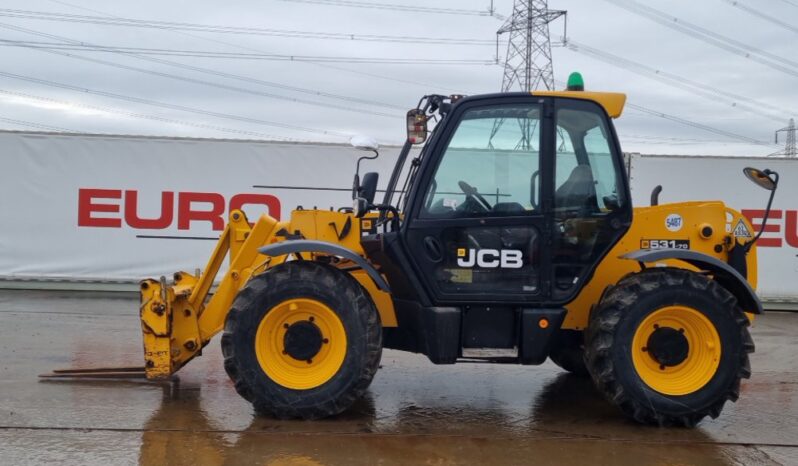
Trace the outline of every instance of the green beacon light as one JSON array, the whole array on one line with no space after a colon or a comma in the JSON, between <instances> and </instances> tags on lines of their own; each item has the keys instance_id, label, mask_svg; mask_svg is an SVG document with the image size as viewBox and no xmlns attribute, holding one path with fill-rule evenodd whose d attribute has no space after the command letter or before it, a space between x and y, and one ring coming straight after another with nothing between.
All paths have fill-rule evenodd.
<instances>
[{"instance_id":1,"label":"green beacon light","mask_svg":"<svg viewBox=\"0 0 798 466\"><path fill-rule=\"evenodd\" d=\"M567 91L584 91L584 81L582 75L578 72L572 72L569 76L567 83Z\"/></svg>"}]
</instances>

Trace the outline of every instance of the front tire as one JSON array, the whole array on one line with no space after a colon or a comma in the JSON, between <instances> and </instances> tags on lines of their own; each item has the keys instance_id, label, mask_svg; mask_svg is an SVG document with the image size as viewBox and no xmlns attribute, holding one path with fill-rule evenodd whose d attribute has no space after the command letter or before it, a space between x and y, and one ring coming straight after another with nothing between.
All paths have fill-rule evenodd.
<instances>
[{"instance_id":1,"label":"front tire","mask_svg":"<svg viewBox=\"0 0 798 466\"><path fill-rule=\"evenodd\" d=\"M371 382L380 362L382 346L382 331L378 313L371 300L356 280L346 273L327 265L306 261L293 261L278 265L264 273L253 277L239 292L226 319L222 342L225 368L239 394L252 403L257 411L281 418L316 419L336 415L346 410L362 396Z\"/></svg>"},{"instance_id":2,"label":"front tire","mask_svg":"<svg viewBox=\"0 0 798 466\"><path fill-rule=\"evenodd\" d=\"M749 353L755 349L748 330L749 322L731 293L716 282L696 272L672 268L647 269L624 279L605 296L593 314L585 338L587 367L598 389L624 412L639 422L648 424L694 426L706 416L717 418L727 400L737 401L741 379L750 377Z\"/></svg>"}]
</instances>

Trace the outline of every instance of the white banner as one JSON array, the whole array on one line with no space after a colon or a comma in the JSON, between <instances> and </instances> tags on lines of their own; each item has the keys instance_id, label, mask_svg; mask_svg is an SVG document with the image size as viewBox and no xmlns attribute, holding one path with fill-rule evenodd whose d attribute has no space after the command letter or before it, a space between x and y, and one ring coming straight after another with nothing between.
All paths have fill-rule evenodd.
<instances>
[{"instance_id":1,"label":"white banner","mask_svg":"<svg viewBox=\"0 0 798 466\"><path fill-rule=\"evenodd\" d=\"M740 211L748 218L758 233L770 193L754 184L744 176L743 169L749 166L761 169L769 168L780 173L780 181L766 229L758 243L758 292L765 301L798 303L798 159L689 156L656 156L632 154L630 164L632 195L636 205L648 205L651 191L658 185L662 185L663 190L660 196L660 204L694 200L722 200L730 207Z\"/></svg>"},{"instance_id":2,"label":"white banner","mask_svg":"<svg viewBox=\"0 0 798 466\"><path fill-rule=\"evenodd\" d=\"M346 145L194 139L0 132L0 214L4 220L0 234L0 278L131 281L204 267L231 208L242 207L252 220L264 212L285 219L296 206L327 208L351 205L351 184L357 158L365 154ZM776 169L782 176L770 223L759 247L759 291L765 299L798 302L798 160L763 158L652 156L632 155L630 162L631 187L636 205L648 205L651 189L662 184L661 202L720 199L750 217L754 225L760 224L768 193L747 180L741 172L745 166ZM378 171L381 176L380 186L385 186L400 148L382 148L379 160L362 162L361 172Z\"/></svg>"},{"instance_id":3,"label":"white banner","mask_svg":"<svg viewBox=\"0 0 798 466\"><path fill-rule=\"evenodd\" d=\"M263 212L285 219L296 206L325 208L351 206L351 186L357 158L370 153L358 151L347 145L76 135L0 132L0 214L4 220L0 234L0 277L10 279L134 280L204 267L232 208L242 208L253 222ZM398 147L382 148L380 159L361 163L361 172L380 171L380 186L385 186L399 151Z\"/></svg>"}]
</instances>

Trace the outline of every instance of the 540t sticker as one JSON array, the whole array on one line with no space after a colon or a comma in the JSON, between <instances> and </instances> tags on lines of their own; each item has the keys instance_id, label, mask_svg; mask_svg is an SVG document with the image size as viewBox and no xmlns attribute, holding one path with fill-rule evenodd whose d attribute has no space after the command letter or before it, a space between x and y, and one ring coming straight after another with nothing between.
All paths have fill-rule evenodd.
<instances>
[{"instance_id":1,"label":"540t sticker","mask_svg":"<svg viewBox=\"0 0 798 466\"><path fill-rule=\"evenodd\" d=\"M652 239L642 239L640 244L641 249L690 249L690 240L680 240Z\"/></svg>"}]
</instances>

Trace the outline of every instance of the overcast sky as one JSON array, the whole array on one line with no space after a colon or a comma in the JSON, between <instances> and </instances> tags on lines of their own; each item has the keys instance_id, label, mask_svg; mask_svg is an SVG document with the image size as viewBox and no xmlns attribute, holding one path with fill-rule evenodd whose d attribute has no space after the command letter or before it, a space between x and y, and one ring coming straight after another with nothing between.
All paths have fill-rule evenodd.
<instances>
[{"instance_id":1,"label":"overcast sky","mask_svg":"<svg viewBox=\"0 0 798 466\"><path fill-rule=\"evenodd\" d=\"M0 129L37 129L22 122L84 132L212 137L276 138L344 142L353 134L370 134L384 143L398 143L404 138L404 114L425 93L482 93L499 91L503 68L495 63L495 35L503 20L486 15L404 11L325 4L292 0L239 0L223 2L206 0L111 2L95 0L4 0L0 9L0 103ZM567 37L581 52L562 47L553 48L555 79L565 81L572 70L582 71L588 89L627 92L631 104L728 134L720 134L628 107L617 125L624 150L647 153L765 155L780 149L773 144L774 130L785 127L798 108L798 65L794 47L798 38L798 0L739 0L736 7L726 0L656 0L640 2L713 34L715 46L617 6L618 0L550 1L550 9L567 9ZM421 44L206 32L96 24L96 16L171 22L319 33L345 33L361 39L364 35L405 36L471 40L469 44ZM41 47L79 43L105 46L261 55L258 60L218 57L139 55L63 49L54 54ZM298 56L436 60L474 60L477 64L423 64L323 63L265 60L263 54ZM595 58L586 46L684 80L679 88L640 74ZM491 0L383 1L370 3L395 4L486 12ZM494 0L498 16L509 15L513 0ZM69 15L73 21L35 19L43 12ZM558 21L551 25L552 41L560 41L564 25ZM753 53L747 58L739 53L740 46ZM706 86L697 94L684 89ZM733 136L762 142L756 145ZM728 94L716 95L710 87Z\"/></svg>"}]
</instances>

